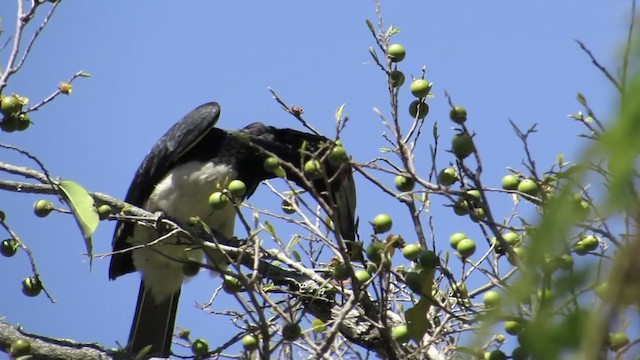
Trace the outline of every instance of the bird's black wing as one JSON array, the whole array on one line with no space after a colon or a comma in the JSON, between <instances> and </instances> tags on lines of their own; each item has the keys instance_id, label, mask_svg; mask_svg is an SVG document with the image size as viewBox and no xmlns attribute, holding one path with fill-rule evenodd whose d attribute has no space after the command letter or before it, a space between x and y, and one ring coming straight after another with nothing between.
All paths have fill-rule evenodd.
<instances>
[{"instance_id":1,"label":"bird's black wing","mask_svg":"<svg viewBox=\"0 0 640 360\"><path fill-rule=\"evenodd\" d=\"M189 113L167 131L163 137L155 144L138 169L126 195L125 202L142 208L154 189L154 188L175 165L184 156L208 134L212 131L220 116L220 106L213 101L200 106ZM134 269L131 252L115 253L111 258L109 273L110 280L119 276L136 270ZM116 227L112 244L114 253L132 246L125 241L133 234L134 223L119 221Z\"/></svg>"}]
</instances>

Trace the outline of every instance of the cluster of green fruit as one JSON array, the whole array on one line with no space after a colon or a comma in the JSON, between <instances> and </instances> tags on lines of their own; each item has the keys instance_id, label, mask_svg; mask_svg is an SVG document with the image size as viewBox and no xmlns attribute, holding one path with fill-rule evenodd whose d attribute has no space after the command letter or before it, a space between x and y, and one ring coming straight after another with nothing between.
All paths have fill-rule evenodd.
<instances>
[{"instance_id":1,"label":"cluster of green fruit","mask_svg":"<svg viewBox=\"0 0 640 360\"><path fill-rule=\"evenodd\" d=\"M23 279L22 284L22 291L24 295L30 297L34 297L40 294L42 290L42 285L39 279L35 276L31 276ZM20 245L17 240L13 238L8 239L4 240L0 243L0 252L3 256L8 257L12 257L16 254L18 249Z\"/></svg>"},{"instance_id":2,"label":"cluster of green fruit","mask_svg":"<svg viewBox=\"0 0 640 360\"><path fill-rule=\"evenodd\" d=\"M410 91L417 99L412 102L409 106L409 113L412 118L417 119L424 119L429 112L429 107L426 100L432 88L433 84L421 78L422 79L414 79L410 86ZM403 45L397 44L390 44L387 49L387 55L391 63L399 63L406 57L406 51ZM388 73L389 83L393 88L398 88L404 84L405 80L405 75L399 70L396 68Z\"/></svg>"},{"instance_id":3,"label":"cluster of green fruit","mask_svg":"<svg viewBox=\"0 0 640 360\"><path fill-rule=\"evenodd\" d=\"M0 122L0 127L4 132L24 131L31 125L31 121L29 115L23 111L23 107L28 103L28 99L15 94L8 96L0 96L0 112L3 117L2 122Z\"/></svg>"},{"instance_id":4,"label":"cluster of green fruit","mask_svg":"<svg viewBox=\"0 0 640 360\"><path fill-rule=\"evenodd\" d=\"M231 196L235 199L241 199L246 193L247 189L246 185L243 181L235 179L229 182L226 189L228 191L217 191L211 194L208 200L210 206L215 210L219 210L224 208L231 203L232 199Z\"/></svg>"}]
</instances>

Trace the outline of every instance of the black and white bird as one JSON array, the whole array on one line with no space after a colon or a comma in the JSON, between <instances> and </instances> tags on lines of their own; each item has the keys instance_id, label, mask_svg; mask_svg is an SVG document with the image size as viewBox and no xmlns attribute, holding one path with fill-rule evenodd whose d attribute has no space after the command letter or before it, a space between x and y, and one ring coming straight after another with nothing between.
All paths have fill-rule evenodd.
<instances>
[{"instance_id":1,"label":"black and white bird","mask_svg":"<svg viewBox=\"0 0 640 360\"><path fill-rule=\"evenodd\" d=\"M283 161L299 168L309 151L323 151L331 141L321 136L289 129L281 129L258 123L251 124L235 133L214 127L220 115L219 104L211 102L196 108L177 123L155 144L138 169L125 198L126 202L153 212L159 212L180 224L186 224L190 218L196 216L227 239L233 237L236 212L233 205L214 211L207 201L211 193L224 189L230 180L242 180L247 186L247 197L253 193L261 181L276 177L273 173L265 170L263 164L268 155L263 149L274 154ZM136 310L129 338L128 350L135 354L150 346L149 355L169 357L179 296L185 276L183 270L184 261L202 261L204 257L212 267L224 267L225 261L220 253L207 248L207 253L175 236L157 242L149 246L143 246L157 239L162 235L153 229L130 222L118 221L113 240L113 254L108 275L112 280L122 275L136 271L140 272L142 277ZM333 179L329 184L323 179L313 180L311 190L300 177L288 172L287 178L309 191L313 190L336 206L340 234L344 240L355 240L355 189L350 166L346 163L336 166L325 160L324 166L327 177ZM133 250L123 251L135 246Z\"/></svg>"}]
</instances>

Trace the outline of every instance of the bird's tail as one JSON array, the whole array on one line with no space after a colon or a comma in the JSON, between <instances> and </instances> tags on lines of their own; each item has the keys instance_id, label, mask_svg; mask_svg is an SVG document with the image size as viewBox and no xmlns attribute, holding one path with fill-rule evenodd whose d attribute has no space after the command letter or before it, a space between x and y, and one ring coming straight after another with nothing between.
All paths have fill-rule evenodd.
<instances>
[{"instance_id":1,"label":"bird's tail","mask_svg":"<svg viewBox=\"0 0 640 360\"><path fill-rule=\"evenodd\" d=\"M180 294L180 289L159 303L157 303L150 290L142 280L141 282L137 304L129 338L129 351L134 354L140 354L144 349L144 358L151 356L156 356L169 357L173 334L178 302Z\"/></svg>"}]
</instances>

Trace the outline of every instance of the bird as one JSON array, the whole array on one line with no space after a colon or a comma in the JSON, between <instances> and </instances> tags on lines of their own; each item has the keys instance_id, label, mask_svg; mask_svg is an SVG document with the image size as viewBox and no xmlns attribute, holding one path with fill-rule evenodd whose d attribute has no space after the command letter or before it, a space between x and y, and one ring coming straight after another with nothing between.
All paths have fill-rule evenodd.
<instances>
[{"instance_id":1,"label":"bird","mask_svg":"<svg viewBox=\"0 0 640 360\"><path fill-rule=\"evenodd\" d=\"M197 216L211 229L228 239L233 238L236 210L232 205L215 211L208 203L209 196L216 191L220 191L232 180L242 180L246 185L246 197L251 196L262 181L276 177L274 173L266 170L263 164L266 159L275 155L279 160L299 169L310 153L316 152L324 154L336 143L320 135L287 128L278 128L257 122L235 131L229 131L216 127L221 109L217 102L209 102L194 109L171 127L152 148L137 170L125 198L125 202L152 212L157 212L181 225L187 224L190 218ZM114 233L109 271L110 280L135 271L142 273L137 303L126 350L133 354L145 353L149 356L167 357L171 355L171 346L180 291L185 278L183 267L185 261L202 261L204 257L212 268L223 269L226 265L226 258L208 246L206 252L178 235L144 246L160 237L157 230L130 221L118 220ZM303 171L286 171L286 178L308 191L313 191L330 204L334 204L338 223L338 231L344 240L351 242L355 240L357 223L355 219L356 195L351 166L346 162L336 165L322 156L326 179L305 180Z\"/></svg>"}]
</instances>

